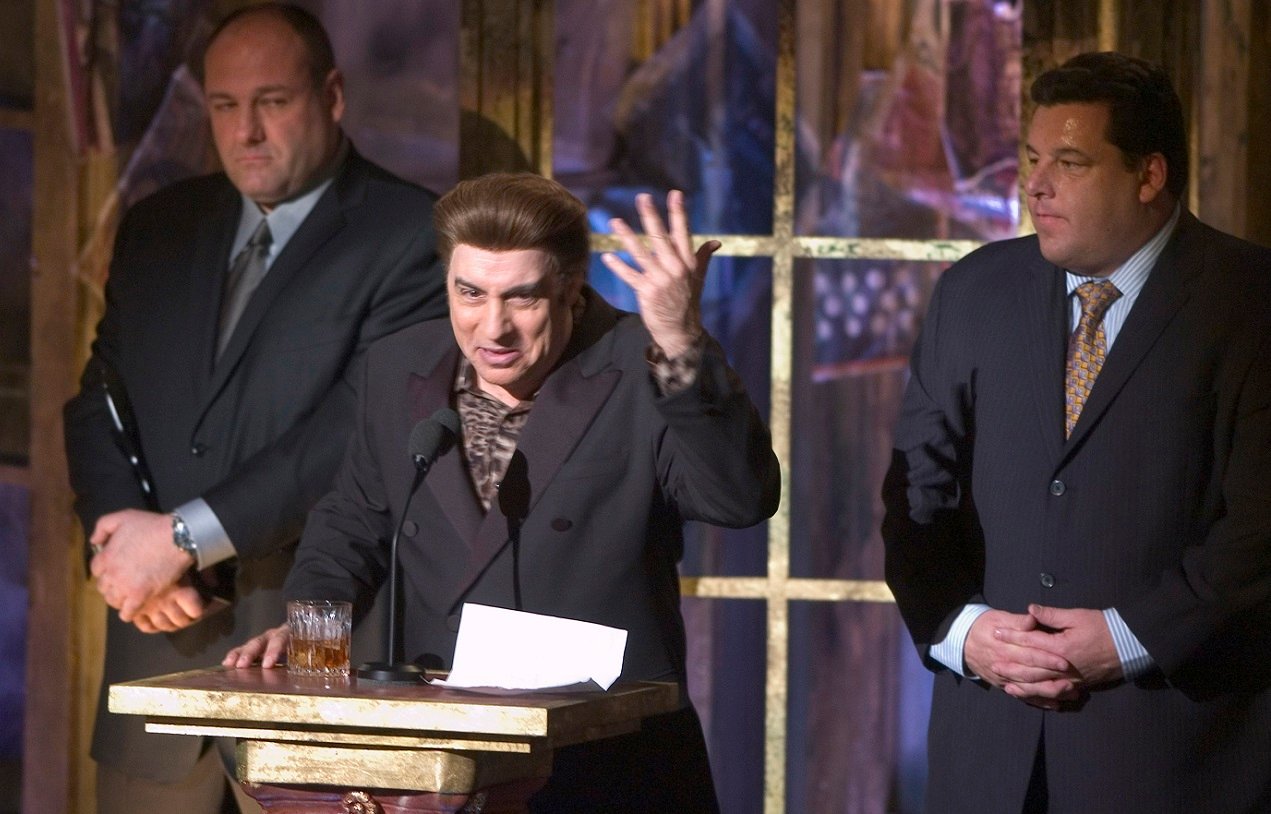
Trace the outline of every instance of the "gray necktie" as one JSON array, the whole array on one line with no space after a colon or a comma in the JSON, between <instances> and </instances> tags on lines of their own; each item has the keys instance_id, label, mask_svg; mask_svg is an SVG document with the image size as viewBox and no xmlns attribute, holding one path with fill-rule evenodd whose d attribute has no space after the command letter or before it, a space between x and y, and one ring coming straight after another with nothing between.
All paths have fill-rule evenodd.
<instances>
[{"instance_id":1,"label":"gray necktie","mask_svg":"<svg viewBox=\"0 0 1271 814\"><path fill-rule=\"evenodd\" d=\"M217 359L222 354L250 298L267 271L267 261L272 239L267 220L263 219L247 243L235 258L229 269L221 311L217 348Z\"/></svg>"}]
</instances>

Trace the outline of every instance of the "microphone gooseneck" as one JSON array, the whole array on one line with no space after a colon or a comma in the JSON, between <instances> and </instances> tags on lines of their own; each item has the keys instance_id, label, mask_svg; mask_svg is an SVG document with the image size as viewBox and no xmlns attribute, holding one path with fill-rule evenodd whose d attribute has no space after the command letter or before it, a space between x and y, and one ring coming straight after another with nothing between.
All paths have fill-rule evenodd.
<instances>
[{"instance_id":1,"label":"microphone gooseneck","mask_svg":"<svg viewBox=\"0 0 1271 814\"><path fill-rule=\"evenodd\" d=\"M400 630L401 609L399 595L399 582L398 543L409 507L415 493L433 464L454 446L460 432L460 418L452 408L440 408L430 417L419 422L411 431L407 451L416 469L390 544L388 624L383 661L361 665L357 672L359 679L384 682L417 682L424 677L423 670L416 665L404 662L403 647Z\"/></svg>"}]
</instances>

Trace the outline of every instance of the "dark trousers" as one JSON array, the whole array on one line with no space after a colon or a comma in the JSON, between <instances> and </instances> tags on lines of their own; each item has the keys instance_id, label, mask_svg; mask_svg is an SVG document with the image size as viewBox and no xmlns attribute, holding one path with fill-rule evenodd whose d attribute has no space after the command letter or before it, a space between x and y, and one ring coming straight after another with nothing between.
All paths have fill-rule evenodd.
<instances>
[{"instance_id":1,"label":"dark trousers","mask_svg":"<svg viewBox=\"0 0 1271 814\"><path fill-rule=\"evenodd\" d=\"M694 709L688 708L643 720L641 731L557 750L554 757L553 773L546 786L531 798L529 807L532 814L560 814L605 812L609 814L717 814L719 810L700 722Z\"/></svg>"}]
</instances>

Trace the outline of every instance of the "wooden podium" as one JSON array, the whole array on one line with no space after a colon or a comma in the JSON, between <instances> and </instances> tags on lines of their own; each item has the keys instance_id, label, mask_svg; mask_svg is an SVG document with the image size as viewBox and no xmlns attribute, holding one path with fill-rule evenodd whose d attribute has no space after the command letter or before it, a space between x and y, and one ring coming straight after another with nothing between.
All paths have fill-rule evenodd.
<instances>
[{"instance_id":1,"label":"wooden podium","mask_svg":"<svg viewBox=\"0 0 1271 814\"><path fill-rule=\"evenodd\" d=\"M496 813L525 811L526 801L550 776L553 749L638 730L642 718L672 711L679 706L679 689L674 683L645 682L616 685L607 692L558 692L491 693L447 689L438 686L377 684L350 679L320 679L289 676L284 668L230 670L218 667L111 685L108 702L111 713L146 715L148 732L237 738L237 776L247 792L272 814L347 812L351 814Z\"/></svg>"}]
</instances>

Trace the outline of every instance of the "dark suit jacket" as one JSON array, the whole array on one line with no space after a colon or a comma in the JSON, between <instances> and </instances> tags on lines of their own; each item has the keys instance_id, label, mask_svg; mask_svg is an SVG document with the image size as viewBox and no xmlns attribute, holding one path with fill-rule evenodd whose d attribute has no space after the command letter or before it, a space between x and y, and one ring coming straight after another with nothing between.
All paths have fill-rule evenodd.
<instances>
[{"instance_id":1,"label":"dark suit jacket","mask_svg":"<svg viewBox=\"0 0 1271 814\"><path fill-rule=\"evenodd\" d=\"M736 527L755 524L774 513L779 497L779 470L765 426L716 344L710 342L697 383L678 395L658 398L644 355L650 339L637 315L618 313L592 291L562 362L539 391L496 505L483 514L458 449L437 461L407 511L399 550L404 582L406 656L449 667L463 601L514 608L519 593L522 609L619 627L629 631L622 678L685 682L685 644L677 569L685 519ZM355 437L332 492L312 511L286 591L287 595L345 598L363 605L385 576L389 540L402 512L414 469L406 450L413 425L450 403L459 352L447 321L433 321L396 334L371 348ZM577 780L577 793L609 791L637 810L705 810L671 795L710 788L700 729L695 720L650 751L672 755L677 742L688 758L649 765L638 760L620 761L609 779L600 768Z\"/></svg>"},{"instance_id":2,"label":"dark suit jacket","mask_svg":"<svg viewBox=\"0 0 1271 814\"><path fill-rule=\"evenodd\" d=\"M1041 258L1035 236L985 246L946 272L937 290L915 355L884 498L888 582L922 656L944 637L954 612L970 600L1019 614L1031 601L1061 607L1116 608L1160 669L1137 681L1097 689L1075 710L1048 714L927 661L936 674L930 738L931 782L927 793L931 811L1019 812L1040 735L1044 740L1052 812L1246 812L1271 810L1271 422L1271 252L1210 229L1185 212L1116 339L1071 438L1063 435L1063 370L1069 314L1062 271Z\"/></svg>"},{"instance_id":3,"label":"dark suit jacket","mask_svg":"<svg viewBox=\"0 0 1271 814\"><path fill-rule=\"evenodd\" d=\"M346 163L278 257L250 301L221 360L213 365L220 298L242 197L222 174L179 182L138 203L126 215L119 230L106 291L107 302L80 392L65 408L66 445L77 510L88 532L103 513L145 505L136 481L111 437L102 394L91 372L99 359L117 370L132 403L160 505L165 512L201 495L216 513L237 549L236 606L176 634L145 635L109 614L105 670L92 751L93 757L130 773L168 782L183 776L198 758L198 738L146 735L140 718L107 714L104 690L113 682L217 664L228 649L282 619L281 587L308 509L329 488L348 437L365 348L376 338L445 311L443 276L436 259L431 219L432 195L385 172L351 151Z\"/></svg>"}]
</instances>

